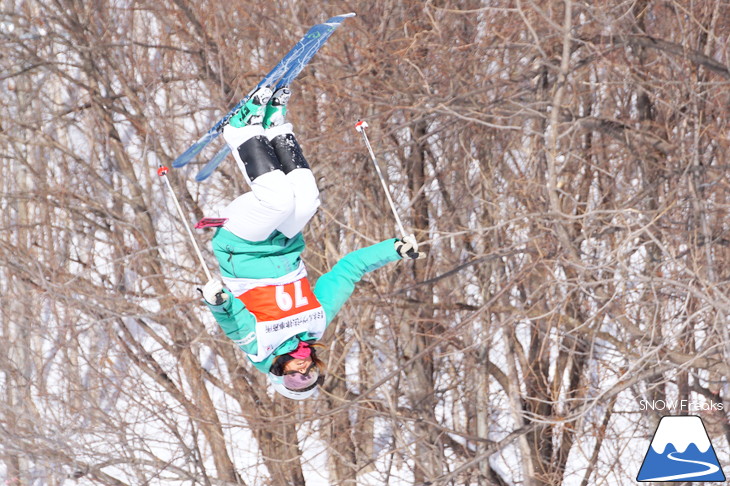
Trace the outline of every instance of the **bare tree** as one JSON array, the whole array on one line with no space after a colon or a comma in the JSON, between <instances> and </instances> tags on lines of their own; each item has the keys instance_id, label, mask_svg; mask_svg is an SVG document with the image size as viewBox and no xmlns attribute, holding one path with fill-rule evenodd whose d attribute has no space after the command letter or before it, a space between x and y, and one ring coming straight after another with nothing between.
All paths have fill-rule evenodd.
<instances>
[{"instance_id":1,"label":"bare tree","mask_svg":"<svg viewBox=\"0 0 730 486\"><path fill-rule=\"evenodd\" d=\"M156 174L236 103L311 25L341 12L327 2L257 2L4 0L0 4L2 236L0 240L0 383L0 472L10 484L233 484L417 484L532 485L622 483L633 480L661 412L640 405L660 400L724 406L700 411L723 464L730 460L727 252L728 8L725 2L532 0L348 2L358 16L339 29L296 81L289 115L318 180L324 205L306 230L308 268L314 280L350 250L399 235L370 160L353 126L362 117L402 218L430 255L414 265L397 264L368 275L325 335L329 376L318 399L296 404L273 395L239 349L219 333L194 289L204 282L189 242ZM196 163L168 174L190 220L210 214L246 189L230 159L200 185L193 174L220 146L212 143ZM204 246L211 234L196 234Z\"/></svg>"}]
</instances>

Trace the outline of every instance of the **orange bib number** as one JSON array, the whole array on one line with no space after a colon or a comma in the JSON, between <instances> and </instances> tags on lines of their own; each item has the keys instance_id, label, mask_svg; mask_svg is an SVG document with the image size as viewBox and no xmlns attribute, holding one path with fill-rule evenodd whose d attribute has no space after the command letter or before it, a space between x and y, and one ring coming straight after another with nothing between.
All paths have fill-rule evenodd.
<instances>
[{"instance_id":1,"label":"orange bib number","mask_svg":"<svg viewBox=\"0 0 730 486\"><path fill-rule=\"evenodd\" d=\"M306 277L288 284L259 287L249 290L238 297L245 305L249 311L255 315L259 322L274 321L321 307L313 293Z\"/></svg>"},{"instance_id":2,"label":"orange bib number","mask_svg":"<svg viewBox=\"0 0 730 486\"><path fill-rule=\"evenodd\" d=\"M314 295L306 277L291 283L259 287L249 290L238 297L256 318L257 355L249 354L249 358L255 362L260 362L268 356L279 346L288 339L303 332L308 332L315 338L320 338L326 327L326 319L324 311Z\"/></svg>"}]
</instances>

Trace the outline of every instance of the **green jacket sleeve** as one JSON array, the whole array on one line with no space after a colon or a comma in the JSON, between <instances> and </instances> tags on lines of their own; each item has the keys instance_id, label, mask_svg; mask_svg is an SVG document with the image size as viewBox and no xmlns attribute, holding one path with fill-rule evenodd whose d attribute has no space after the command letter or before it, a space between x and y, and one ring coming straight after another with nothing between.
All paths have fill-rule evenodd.
<instances>
[{"instance_id":1,"label":"green jacket sleeve","mask_svg":"<svg viewBox=\"0 0 730 486\"><path fill-rule=\"evenodd\" d=\"M242 301L236 298L227 290L225 290L229 297L222 305L212 305L206 302L213 315L221 328L225 332L226 336L236 343L242 350L248 354L256 355L258 351L258 345L256 337L256 321L255 316L246 309Z\"/></svg>"},{"instance_id":2,"label":"green jacket sleeve","mask_svg":"<svg viewBox=\"0 0 730 486\"><path fill-rule=\"evenodd\" d=\"M401 258L395 250L395 239L389 239L374 245L351 252L337 262L331 270L319 278L313 290L315 295L325 311L327 325L331 322L354 290L356 284L367 273Z\"/></svg>"}]
</instances>

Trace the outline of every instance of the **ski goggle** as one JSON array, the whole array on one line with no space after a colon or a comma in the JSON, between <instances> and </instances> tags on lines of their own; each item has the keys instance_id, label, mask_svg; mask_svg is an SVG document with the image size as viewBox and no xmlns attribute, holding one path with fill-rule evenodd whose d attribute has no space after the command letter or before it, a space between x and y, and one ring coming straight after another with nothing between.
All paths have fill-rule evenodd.
<instances>
[{"instance_id":1,"label":"ski goggle","mask_svg":"<svg viewBox=\"0 0 730 486\"><path fill-rule=\"evenodd\" d=\"M300 391L298 392L308 391L324 381L324 376L319 373L316 363L312 362L305 372L303 373L294 370L285 372L283 376L283 383L286 388L293 391Z\"/></svg>"}]
</instances>

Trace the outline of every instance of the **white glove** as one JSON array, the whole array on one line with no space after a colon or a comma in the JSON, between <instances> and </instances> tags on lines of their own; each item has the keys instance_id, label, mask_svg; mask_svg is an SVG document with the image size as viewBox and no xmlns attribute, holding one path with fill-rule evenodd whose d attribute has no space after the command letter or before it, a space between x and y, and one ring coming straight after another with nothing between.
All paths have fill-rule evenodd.
<instances>
[{"instance_id":1,"label":"white glove","mask_svg":"<svg viewBox=\"0 0 730 486\"><path fill-rule=\"evenodd\" d=\"M395 249L398 254L404 259L421 259L426 257L425 252L418 252L418 244L414 236L415 235L409 235L395 242Z\"/></svg>"},{"instance_id":2,"label":"white glove","mask_svg":"<svg viewBox=\"0 0 730 486\"><path fill-rule=\"evenodd\" d=\"M223 291L223 284L219 279L213 278L205 285L201 291L206 302L212 305L220 305L224 303L228 298L228 294Z\"/></svg>"}]
</instances>

